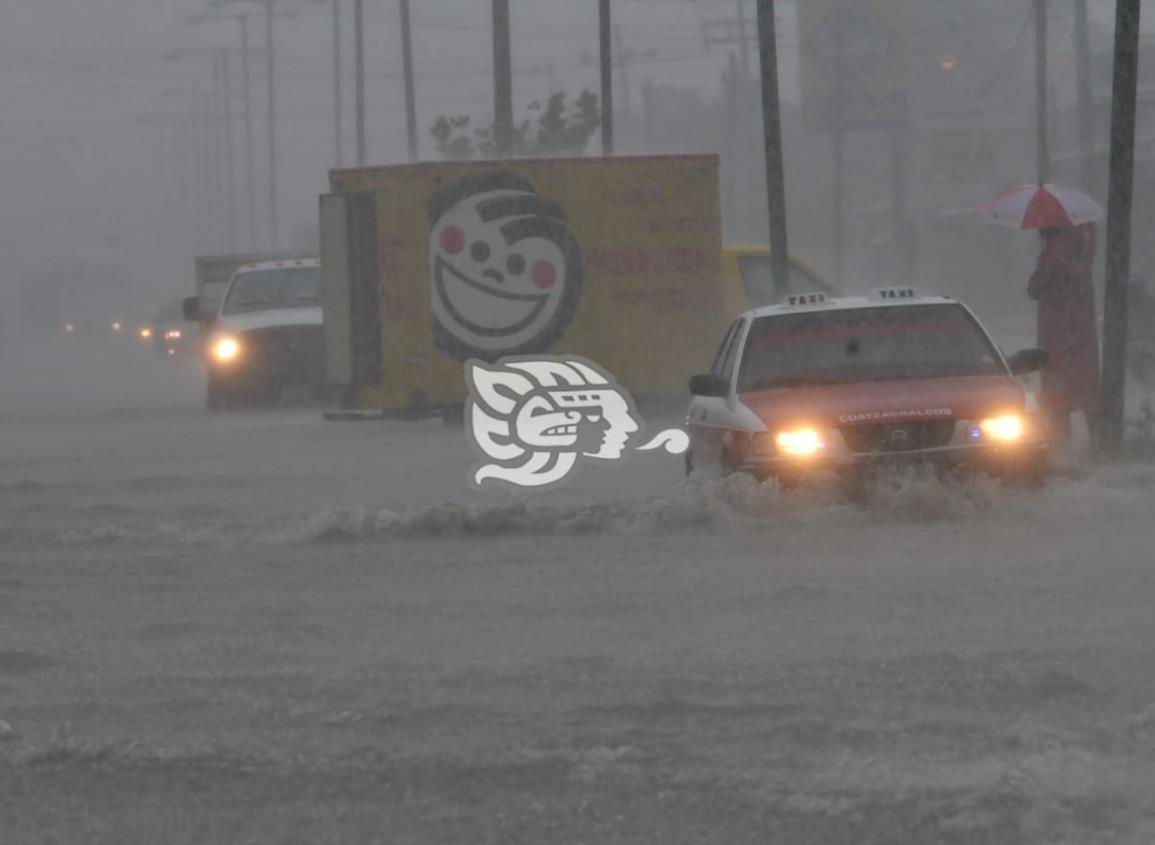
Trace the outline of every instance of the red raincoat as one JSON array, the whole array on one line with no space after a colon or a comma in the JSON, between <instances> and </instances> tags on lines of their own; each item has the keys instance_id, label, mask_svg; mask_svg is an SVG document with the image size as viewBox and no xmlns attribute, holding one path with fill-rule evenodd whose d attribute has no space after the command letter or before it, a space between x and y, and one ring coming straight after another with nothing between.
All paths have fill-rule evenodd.
<instances>
[{"instance_id":1,"label":"red raincoat","mask_svg":"<svg viewBox=\"0 0 1155 845\"><path fill-rule=\"evenodd\" d=\"M1038 345L1050 355L1050 364L1042 373L1042 400L1053 413L1069 414L1077 410L1095 413L1099 402L1099 354L1094 291L1092 281L1096 236L1093 223L1065 230L1045 243L1028 286L1028 294L1038 302Z\"/></svg>"}]
</instances>

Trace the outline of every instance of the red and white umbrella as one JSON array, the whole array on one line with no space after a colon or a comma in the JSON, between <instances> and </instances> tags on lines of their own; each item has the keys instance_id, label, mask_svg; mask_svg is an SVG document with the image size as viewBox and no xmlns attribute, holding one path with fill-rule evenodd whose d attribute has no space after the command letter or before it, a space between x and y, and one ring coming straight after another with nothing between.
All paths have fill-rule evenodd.
<instances>
[{"instance_id":1,"label":"red and white umbrella","mask_svg":"<svg viewBox=\"0 0 1155 845\"><path fill-rule=\"evenodd\" d=\"M989 223L1026 230L1052 228L1066 228L1100 220L1105 216L1101 206L1089 197L1077 190L1049 185L1026 185L1003 194L993 200L980 210L980 216Z\"/></svg>"}]
</instances>

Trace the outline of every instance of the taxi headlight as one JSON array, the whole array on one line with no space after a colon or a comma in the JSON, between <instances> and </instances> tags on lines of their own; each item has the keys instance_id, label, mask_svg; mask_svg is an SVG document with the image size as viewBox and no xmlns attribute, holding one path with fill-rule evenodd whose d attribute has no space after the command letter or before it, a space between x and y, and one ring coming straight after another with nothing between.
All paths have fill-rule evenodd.
<instances>
[{"instance_id":1,"label":"taxi headlight","mask_svg":"<svg viewBox=\"0 0 1155 845\"><path fill-rule=\"evenodd\" d=\"M236 338L227 336L216 339L213 343L211 349L212 355L215 360L221 363L228 363L234 360L240 352L240 344Z\"/></svg>"},{"instance_id":2,"label":"taxi headlight","mask_svg":"<svg viewBox=\"0 0 1155 845\"><path fill-rule=\"evenodd\" d=\"M813 428L800 428L778 432L775 439L779 452L792 457L811 457L825 448L825 442L821 433Z\"/></svg>"},{"instance_id":3,"label":"taxi headlight","mask_svg":"<svg viewBox=\"0 0 1155 845\"><path fill-rule=\"evenodd\" d=\"M978 423L977 430L982 438L998 442L1015 442L1022 438L1025 429L1023 417L1016 414L1010 414L997 417L983 419Z\"/></svg>"}]
</instances>

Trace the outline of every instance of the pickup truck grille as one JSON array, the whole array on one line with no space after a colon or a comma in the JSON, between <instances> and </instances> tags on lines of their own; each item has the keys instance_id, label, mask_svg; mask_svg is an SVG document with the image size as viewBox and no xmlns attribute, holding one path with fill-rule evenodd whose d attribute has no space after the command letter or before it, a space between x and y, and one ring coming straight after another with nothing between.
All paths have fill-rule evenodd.
<instances>
[{"instance_id":1,"label":"pickup truck grille","mask_svg":"<svg viewBox=\"0 0 1155 845\"><path fill-rule=\"evenodd\" d=\"M319 384L323 379L324 366L323 349L323 329L318 326L293 326L262 329L246 332L243 341L250 366L264 372L271 380L288 384Z\"/></svg>"},{"instance_id":2,"label":"pickup truck grille","mask_svg":"<svg viewBox=\"0 0 1155 845\"><path fill-rule=\"evenodd\" d=\"M935 420L914 422L844 426L840 430L845 443L853 453L905 452L946 447L950 443L955 427L955 420Z\"/></svg>"}]
</instances>

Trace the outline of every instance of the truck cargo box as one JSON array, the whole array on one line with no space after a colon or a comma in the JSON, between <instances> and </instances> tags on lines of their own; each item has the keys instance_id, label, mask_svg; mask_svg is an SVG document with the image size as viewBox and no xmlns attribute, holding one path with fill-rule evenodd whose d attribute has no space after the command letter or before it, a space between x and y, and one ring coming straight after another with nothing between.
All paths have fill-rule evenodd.
<instances>
[{"instance_id":1,"label":"truck cargo box","mask_svg":"<svg viewBox=\"0 0 1155 845\"><path fill-rule=\"evenodd\" d=\"M463 361L542 353L583 355L605 366L637 397L685 396L688 376L707 367L728 321L720 275L721 237L717 155L431 163L331 171L331 194L321 198L322 265L325 282L327 372L331 381L348 387L348 407L399 411L452 406L465 400Z\"/></svg>"}]
</instances>

